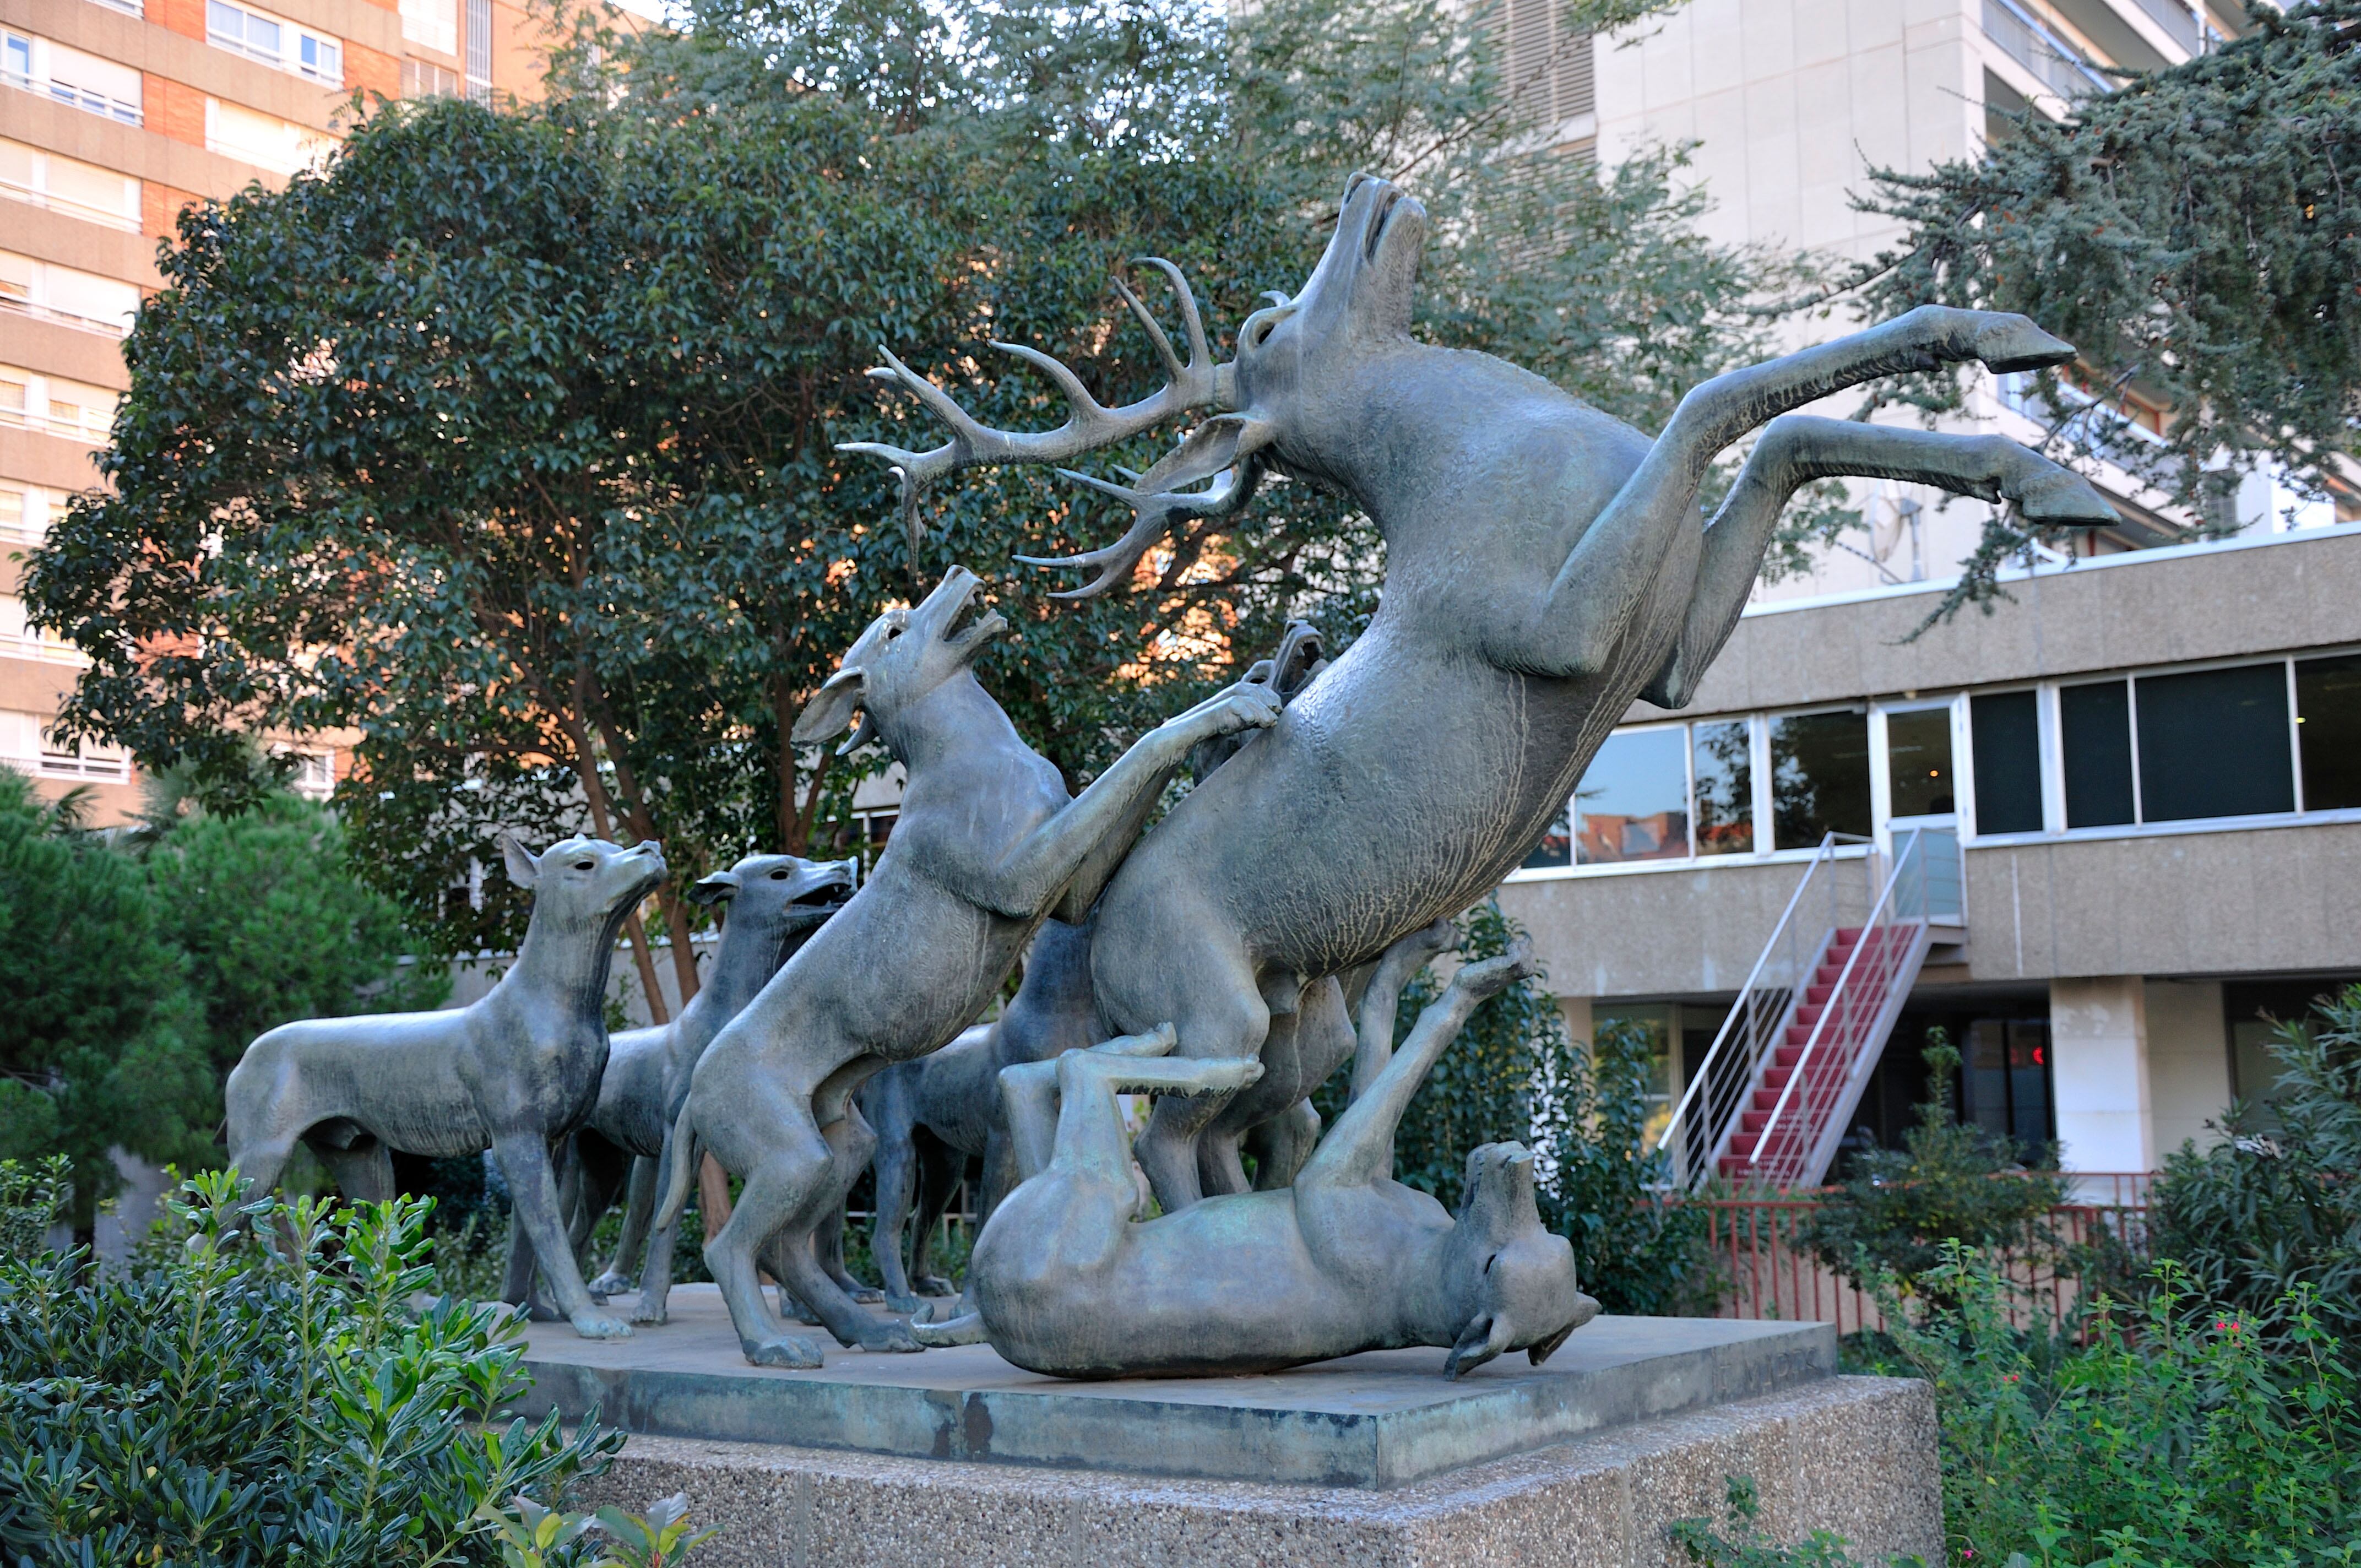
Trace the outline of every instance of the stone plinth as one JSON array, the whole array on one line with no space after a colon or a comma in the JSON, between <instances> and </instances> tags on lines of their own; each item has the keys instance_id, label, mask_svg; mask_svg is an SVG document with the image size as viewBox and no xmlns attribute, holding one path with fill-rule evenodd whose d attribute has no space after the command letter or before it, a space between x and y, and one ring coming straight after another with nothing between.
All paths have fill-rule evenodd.
<instances>
[{"instance_id":1,"label":"stone plinth","mask_svg":"<svg viewBox=\"0 0 2361 1568\"><path fill-rule=\"evenodd\" d=\"M1765 1527L1784 1540L1821 1528L1844 1534L1865 1561L1901 1552L1938 1556L1940 1514L1931 1398L1922 1383L1833 1376L1833 1332L1822 1325L1600 1318L1578 1332L1543 1369L1508 1356L1452 1384L1440 1377L1441 1350L1382 1353L1265 1377L1071 1384L1015 1370L983 1347L895 1356L831 1352L827 1368L801 1373L746 1366L710 1288L675 1292L675 1322L619 1343L579 1342L559 1324L533 1330L531 1410L600 1404L603 1420L637 1433L587 1500L635 1507L686 1490L696 1519L726 1532L698 1555L708 1568L984 1568L993 1564L1328 1565L1550 1564L1550 1568L1674 1563L1664 1531L1675 1519L1719 1515L1729 1476L1750 1475L1760 1488Z\"/></svg>"},{"instance_id":2,"label":"stone plinth","mask_svg":"<svg viewBox=\"0 0 2361 1568\"><path fill-rule=\"evenodd\" d=\"M745 1363L716 1288L677 1288L669 1299L674 1321L623 1341L583 1341L560 1323L532 1330L533 1414L555 1406L572 1418L597 1405L604 1420L635 1433L840 1449L883 1455L1331 1486L1389 1487L1641 1420L1717 1405L1828 1377L1836 1368L1836 1333L1828 1324L1602 1317L1583 1327L1541 1368L1514 1353L1446 1382L1441 1348L1374 1352L1269 1376L1076 1382L1022 1372L983 1344L906 1355L830 1351L824 1369L794 1372Z\"/></svg>"}]
</instances>

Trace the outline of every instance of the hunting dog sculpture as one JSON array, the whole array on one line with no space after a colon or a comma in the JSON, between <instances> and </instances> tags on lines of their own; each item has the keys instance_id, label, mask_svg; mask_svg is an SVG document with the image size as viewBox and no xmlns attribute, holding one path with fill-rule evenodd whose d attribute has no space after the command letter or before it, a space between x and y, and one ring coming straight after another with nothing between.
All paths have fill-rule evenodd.
<instances>
[{"instance_id":1,"label":"hunting dog sculpture","mask_svg":"<svg viewBox=\"0 0 2361 1568\"><path fill-rule=\"evenodd\" d=\"M599 1310L585 1288L568 1237L551 1158L553 1147L588 1118L609 1048L602 1008L611 960L623 921L667 873L658 845L649 840L630 850L598 839L568 838L536 857L505 833L500 841L508 875L534 896L527 932L513 962L489 993L466 1008L416 1014L366 1015L287 1023L255 1039L229 1077L225 1091L230 1159L260 1196L276 1183L299 1138L322 1157L347 1200L386 1200L394 1195L390 1152L446 1157L492 1151L510 1190L514 1215L552 1287L557 1308L586 1338L627 1337L630 1325Z\"/></svg>"},{"instance_id":2,"label":"hunting dog sculpture","mask_svg":"<svg viewBox=\"0 0 2361 1568\"><path fill-rule=\"evenodd\" d=\"M710 967L697 994L667 1025L615 1033L593 1114L573 1138L576 1245L620 1194L627 1194L625 1218L613 1265L588 1285L593 1296L611 1295L628 1287L625 1270L636 1261L639 1289L631 1321L664 1323L677 1226L650 1233L665 1146L688 1090L690 1073L717 1032L750 1003L770 978L858 886L858 861L813 861L791 855L756 854L701 879L686 891L690 901L726 911Z\"/></svg>"},{"instance_id":3,"label":"hunting dog sculpture","mask_svg":"<svg viewBox=\"0 0 2361 1568\"><path fill-rule=\"evenodd\" d=\"M1520 1347L1538 1365L1598 1308L1579 1291L1570 1244L1543 1226L1536 1208L1531 1155L1516 1143L1484 1145L1467 1157L1466 1195L1455 1218L1432 1197L1391 1179L1393 1131L1426 1074L1478 1003L1535 970L1522 948L1461 970L1309 1157L1288 1190L1217 1196L1183 1211L1141 1221L1119 1094L1148 1092L1168 1100L1235 1091L1261 1073L1256 1060L1174 1058L1170 1027L1005 1071L1010 1121L1028 1173L979 1234L970 1265L977 1317L916 1331L928 1343L985 1338L1005 1360L1038 1373L1075 1378L1254 1374L1378 1348L1444 1345L1448 1377ZM1382 1049L1391 1047L1393 994L1384 994Z\"/></svg>"},{"instance_id":4,"label":"hunting dog sculpture","mask_svg":"<svg viewBox=\"0 0 2361 1568\"><path fill-rule=\"evenodd\" d=\"M762 1365L817 1367L823 1358L815 1342L788 1332L757 1288L757 1254L843 1343L883 1351L920 1349L905 1324L877 1320L847 1297L814 1256L814 1230L830 1221L874 1148L853 1096L882 1068L939 1049L981 1014L1045 917L1086 911L1170 777L1200 740L1274 722L1279 706L1266 688L1236 685L1152 729L1078 796L1070 798L1056 768L1027 748L972 671L972 660L1006 625L995 612L969 619L978 579L958 567L918 607L886 611L863 633L794 726L794 739L809 744L862 717L847 747L875 738L907 773L895 831L868 881L717 1036L692 1074L690 1093L675 1127L660 1223L669 1224L686 1197L694 1150L701 1144L745 1183L732 1215L705 1250L749 1359Z\"/></svg>"},{"instance_id":5,"label":"hunting dog sculpture","mask_svg":"<svg viewBox=\"0 0 2361 1568\"><path fill-rule=\"evenodd\" d=\"M887 1304L901 1312L919 1311L918 1294L950 1295L949 1282L921 1276L927 1241L972 1157L983 1167L975 1220L984 1223L1016 1180L997 1079L1002 1067L1053 1058L1066 1049L1088 1047L1098 1037L1089 991L1089 930L1053 921L1045 923L1027 955L1019 989L999 1019L971 1028L939 1053L882 1071L862 1091L861 1104L877 1136L871 1252L884 1283ZM1225 1124L1208 1130L1208 1146L1236 1144L1256 1133L1257 1186L1286 1186L1317 1138L1318 1118L1308 1101L1267 1112L1251 1089L1232 1102ZM1301 621L1289 625L1274 655L1251 665L1243 680L1268 688L1283 706L1323 666L1317 630ZM1264 732L1247 729L1200 742L1191 752L1188 769L1198 783Z\"/></svg>"},{"instance_id":6,"label":"hunting dog sculpture","mask_svg":"<svg viewBox=\"0 0 2361 1568\"><path fill-rule=\"evenodd\" d=\"M1191 348L1185 363L1136 295L1117 285L1171 377L1154 396L1118 409L1099 405L1071 370L1038 351L1005 345L1047 376L1071 405L1067 422L1047 433L1008 433L980 425L943 391L891 356L873 375L913 394L951 433L932 451L854 444L896 466L910 529L926 482L979 464L1067 462L1189 412L1211 414L1170 454L1128 485L1069 475L1135 508L1136 522L1117 543L1066 563L1097 570L1083 596L1128 581L1151 547L1180 527L1180 564L1243 507L1268 471L1338 491L1375 521L1387 546L1381 606L1367 630L1288 707L1279 723L1181 799L1111 878L1093 927L1093 1003L1105 1030L1134 1035L1171 1021L1183 1056L1264 1059L1267 1083L1300 1074L1306 1089L1351 1048L1339 998L1318 982L1377 958L1391 942L1483 894L1527 855L1633 698L1680 708L1735 626L1784 504L1801 484L1831 475L1894 478L2016 504L2026 517L2062 527L2109 524L2116 514L2081 477L2008 441L1798 416L1788 411L1872 378L1973 360L2003 372L2066 362L2074 350L2022 317L1926 306L1871 329L1700 384L1653 439L1497 357L1420 343L1409 332L1427 215L1389 181L1357 175L1347 185L1332 240L1302 291L1246 318L1232 362L1214 364L1186 280L1167 262ZM1198 1141L1233 1098L1223 1091L1160 1101L1137 1153L1168 1211L1204 1190ZM1759 426L1761 434L1710 523L1697 526L1697 492L1717 455ZM1244 1186L1235 1157L1213 1149L1213 1187ZM1262 1091L1292 1107L1298 1084Z\"/></svg>"}]
</instances>

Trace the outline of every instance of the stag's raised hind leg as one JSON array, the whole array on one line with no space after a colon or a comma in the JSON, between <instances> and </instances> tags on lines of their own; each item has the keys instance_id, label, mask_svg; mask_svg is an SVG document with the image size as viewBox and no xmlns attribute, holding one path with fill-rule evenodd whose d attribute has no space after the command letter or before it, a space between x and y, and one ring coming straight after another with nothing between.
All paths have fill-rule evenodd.
<instances>
[{"instance_id":1,"label":"stag's raised hind leg","mask_svg":"<svg viewBox=\"0 0 2361 1568\"><path fill-rule=\"evenodd\" d=\"M1822 477L1856 477L1924 484L1989 501L2012 500L2029 521L2058 526L2106 526L2119 521L2114 508L2081 477L2006 437L1937 433L1787 414L1767 426L1707 532L1688 615L1673 656L1644 694L1651 702L1674 709L1686 706L1699 678L1731 634L1741 616L1778 517L1799 487Z\"/></svg>"},{"instance_id":2,"label":"stag's raised hind leg","mask_svg":"<svg viewBox=\"0 0 2361 1568\"><path fill-rule=\"evenodd\" d=\"M1698 488L1716 456L1763 422L1848 388L1883 377L1975 361L2004 373L2056 365L2071 359L2075 349L2019 315L1929 305L1856 334L1713 378L1688 392L1642 462L1584 533L1561 566L1518 654L1520 663L1554 674L1581 674L1602 667L1670 553L1675 531L1688 524Z\"/></svg>"}]
</instances>

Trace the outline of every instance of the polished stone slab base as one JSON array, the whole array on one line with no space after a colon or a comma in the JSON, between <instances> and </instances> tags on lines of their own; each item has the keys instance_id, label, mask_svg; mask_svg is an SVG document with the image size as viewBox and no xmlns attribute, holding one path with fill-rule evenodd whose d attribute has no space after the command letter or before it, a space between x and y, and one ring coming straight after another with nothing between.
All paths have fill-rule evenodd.
<instances>
[{"instance_id":1,"label":"polished stone slab base","mask_svg":"<svg viewBox=\"0 0 2361 1568\"><path fill-rule=\"evenodd\" d=\"M561 1323L533 1327L527 1365L535 1387L521 1408L535 1416L553 1407L576 1419L595 1406L605 1422L639 1434L852 1451L880 1456L1333 1487L1390 1488L1592 1432L1826 1380L1836 1369L1836 1333L1828 1324L1603 1317L1578 1330L1543 1367L1515 1353L1446 1382L1441 1348L1376 1352L1261 1376L1073 1382L1022 1372L983 1345L901 1355L834 1350L821 1370L752 1367L744 1361L714 1288L676 1288L671 1298L672 1322L619 1342L585 1342Z\"/></svg>"},{"instance_id":2,"label":"polished stone slab base","mask_svg":"<svg viewBox=\"0 0 2361 1568\"><path fill-rule=\"evenodd\" d=\"M1932 1397L1922 1382L1830 1376L1776 1393L1642 1421L1387 1490L1177 1479L642 1436L632 1438L608 1474L585 1485L576 1505L643 1507L653 1498L685 1491L695 1520L724 1532L696 1555L700 1568L1454 1568L1473 1564L1521 1568L1670 1568L1686 1561L1665 1539L1675 1519L1720 1516L1728 1476L1752 1476L1761 1494L1763 1525L1782 1541L1821 1529L1841 1533L1865 1563L1905 1552L1940 1562L1941 1520Z\"/></svg>"}]
</instances>

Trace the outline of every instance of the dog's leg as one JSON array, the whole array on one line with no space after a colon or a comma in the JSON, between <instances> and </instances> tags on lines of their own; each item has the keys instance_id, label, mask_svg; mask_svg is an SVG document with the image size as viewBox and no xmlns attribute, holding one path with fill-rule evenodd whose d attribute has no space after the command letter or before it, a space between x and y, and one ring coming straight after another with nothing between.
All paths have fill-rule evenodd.
<instances>
[{"instance_id":1,"label":"dog's leg","mask_svg":"<svg viewBox=\"0 0 2361 1568\"><path fill-rule=\"evenodd\" d=\"M1257 1190L1274 1190L1289 1187L1317 1143L1322 1121L1309 1100L1298 1100L1287 1112L1257 1124L1247 1135L1246 1147L1257 1163L1253 1183Z\"/></svg>"},{"instance_id":2,"label":"dog's leg","mask_svg":"<svg viewBox=\"0 0 2361 1568\"><path fill-rule=\"evenodd\" d=\"M873 1152L874 1136L848 1095L840 1102L843 1113L819 1133L829 1156L827 1164L817 1171L815 1189L806 1201L803 1217L788 1220L780 1252L781 1283L817 1313L840 1343L873 1351L913 1352L922 1348L902 1322L873 1317L840 1287L824 1267L814 1239L815 1223L840 1214L845 1196Z\"/></svg>"},{"instance_id":3,"label":"dog's leg","mask_svg":"<svg viewBox=\"0 0 2361 1568\"><path fill-rule=\"evenodd\" d=\"M791 1098L785 1123L761 1129L767 1146L760 1162L746 1173L743 1188L727 1223L710 1236L704 1248L707 1264L728 1304L746 1357L755 1365L808 1369L823 1365L822 1350L813 1339L790 1332L762 1292L756 1261L796 1206L826 1175L829 1149L809 1123L807 1113ZM803 1259L809 1265L808 1239L799 1237Z\"/></svg>"},{"instance_id":4,"label":"dog's leg","mask_svg":"<svg viewBox=\"0 0 2361 1568\"><path fill-rule=\"evenodd\" d=\"M909 1282L917 1296L949 1297L956 1292L949 1279L928 1272L929 1249L941 1219L965 1171L966 1155L921 1128L915 1140L919 1169L919 1191L909 1245Z\"/></svg>"},{"instance_id":5,"label":"dog's leg","mask_svg":"<svg viewBox=\"0 0 2361 1568\"><path fill-rule=\"evenodd\" d=\"M870 1235L871 1254L884 1287L884 1299L892 1311L906 1315L921 1310L905 1266L906 1244L919 1160L916 1142L917 1132L899 1080L907 1074L890 1069L868 1084L862 1098L871 1102L877 1124L876 1152L873 1157L874 1200Z\"/></svg>"},{"instance_id":6,"label":"dog's leg","mask_svg":"<svg viewBox=\"0 0 2361 1568\"><path fill-rule=\"evenodd\" d=\"M647 1245L660 1170L655 1161L645 1157L634 1157L631 1161L627 1178L624 1221L611 1264L588 1286L594 1296L618 1294L631 1284L622 1272L636 1258L642 1256Z\"/></svg>"},{"instance_id":7,"label":"dog's leg","mask_svg":"<svg viewBox=\"0 0 2361 1568\"><path fill-rule=\"evenodd\" d=\"M341 1149L324 1146L317 1147L343 1200L348 1203L389 1201L397 1193L390 1151L382 1142L371 1137L351 1148Z\"/></svg>"},{"instance_id":8,"label":"dog's leg","mask_svg":"<svg viewBox=\"0 0 2361 1568\"><path fill-rule=\"evenodd\" d=\"M561 1212L557 1183L551 1165L549 1143L536 1131L508 1134L495 1138L494 1151L511 1191L513 1211L551 1287L556 1305L583 1337L602 1339L628 1337L632 1331L627 1321L602 1312L591 1299L577 1266Z\"/></svg>"}]
</instances>

